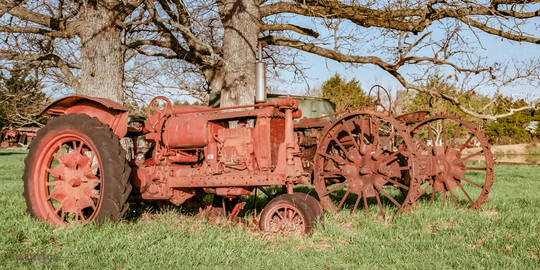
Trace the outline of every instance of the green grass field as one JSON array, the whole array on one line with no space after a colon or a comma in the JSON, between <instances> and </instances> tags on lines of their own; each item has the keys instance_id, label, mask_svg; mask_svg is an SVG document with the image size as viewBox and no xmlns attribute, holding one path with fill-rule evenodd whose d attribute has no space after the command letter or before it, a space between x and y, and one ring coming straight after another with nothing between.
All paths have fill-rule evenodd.
<instances>
[{"instance_id":1,"label":"green grass field","mask_svg":"<svg viewBox=\"0 0 540 270\"><path fill-rule=\"evenodd\" d=\"M353 216L346 212L335 215L327 215L311 237L270 236L254 231L253 226L212 225L187 215L180 209L174 208L158 213L145 212L138 218L100 226L92 224L87 226L54 227L32 219L25 211L26 207L22 194L22 182L23 162L26 152L11 150L0 150L0 207L0 268L131 269L169 268L202 269L364 269L380 268L385 269L439 269L444 268L475 269L540 269L540 166L496 166L497 181L491 191L490 201L477 211L447 207L443 209L422 203L410 213L395 217L391 223L378 220L375 209L369 215L361 211Z\"/></svg>"}]
</instances>

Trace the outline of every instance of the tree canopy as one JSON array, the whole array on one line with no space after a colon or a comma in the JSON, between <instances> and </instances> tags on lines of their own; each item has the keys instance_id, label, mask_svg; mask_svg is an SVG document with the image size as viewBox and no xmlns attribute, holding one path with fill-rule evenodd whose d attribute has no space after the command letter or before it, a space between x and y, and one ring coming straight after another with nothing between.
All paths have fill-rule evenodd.
<instances>
[{"instance_id":1,"label":"tree canopy","mask_svg":"<svg viewBox=\"0 0 540 270\"><path fill-rule=\"evenodd\" d=\"M43 108L49 101L46 95L42 92L38 77L34 74L29 74L24 70L19 70L15 69L7 74L0 73L0 127L7 126L24 126L29 125L40 126L44 123L45 119L39 115Z\"/></svg>"},{"instance_id":2,"label":"tree canopy","mask_svg":"<svg viewBox=\"0 0 540 270\"><path fill-rule=\"evenodd\" d=\"M360 86L358 81L353 79L348 82L344 80L337 74L331 78L324 83L321 88L321 96L330 99L336 106L336 111L342 111L342 110L358 108L368 105L370 99Z\"/></svg>"},{"instance_id":3,"label":"tree canopy","mask_svg":"<svg viewBox=\"0 0 540 270\"><path fill-rule=\"evenodd\" d=\"M200 91L221 91L222 106L252 103L254 94L254 67L258 45L263 44L263 59L278 71L295 73L302 70L302 64L297 61L297 53L303 52L353 65L372 65L393 76L403 87L444 99L468 114L487 119L494 119L507 116L516 111L532 109L531 103L496 114L479 111L463 102L459 95L482 88L491 90L493 99L497 99L500 88L522 83L539 85L540 78L538 54L523 62L499 63L496 59L479 55L487 35L511 42L517 48L522 44L540 44L536 23L539 16L539 0L445 1L431 1L393 0L388 1L286 0L200 0L187 2L180 0L112 0L98 1L30 0L0 0L0 31L6 34L0 45L0 58L10 63L22 61L45 70L61 84L68 85L80 93L109 97L120 102L125 98L127 78L143 85L157 75L133 76L124 73L134 70L136 64L159 66L155 61L173 62L185 77L185 81L194 81L187 87L195 87ZM449 94L424 87L426 79L436 74L443 74L454 77L460 86L457 92Z\"/></svg>"}]
</instances>

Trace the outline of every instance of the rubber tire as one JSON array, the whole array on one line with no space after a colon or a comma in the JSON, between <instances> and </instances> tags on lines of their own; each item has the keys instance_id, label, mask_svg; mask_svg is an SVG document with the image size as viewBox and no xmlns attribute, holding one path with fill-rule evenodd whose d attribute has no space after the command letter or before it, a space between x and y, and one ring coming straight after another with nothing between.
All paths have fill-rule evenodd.
<instances>
[{"instance_id":1,"label":"rubber tire","mask_svg":"<svg viewBox=\"0 0 540 270\"><path fill-rule=\"evenodd\" d=\"M129 206L127 201L132 188L129 179L131 169L126 159L126 155L125 151L120 144L120 140L112 131L108 125L104 124L94 117L91 117L85 114L67 114L49 120L46 126L40 129L30 146L30 150L25 160L25 167L24 174L22 178L24 182L24 190L23 195L26 199L27 211L30 215L40 220L56 225L60 225L65 223L49 216L50 212L37 202L40 196L35 187L37 179L33 177L36 170L37 164L42 146L57 135L61 134L67 130L75 130L85 135L93 143L102 162L102 166L103 184L101 202L92 218L89 222L94 222L101 223L107 220L115 221L120 219L127 210Z\"/></svg>"},{"instance_id":2,"label":"rubber tire","mask_svg":"<svg viewBox=\"0 0 540 270\"><path fill-rule=\"evenodd\" d=\"M260 229L264 232L268 232L270 228L266 228L266 220L271 219L275 212L275 208L283 204L288 204L290 208L295 208L304 220L304 226L302 234L304 235L308 235L312 233L315 226L316 220L316 215L315 211L308 205L306 201L290 194L283 194L271 200L263 209L260 216L259 225Z\"/></svg>"},{"instance_id":3,"label":"rubber tire","mask_svg":"<svg viewBox=\"0 0 540 270\"><path fill-rule=\"evenodd\" d=\"M283 195L294 197L305 201L309 208L310 207L314 212L314 213L316 220L317 221L323 218L324 217L323 213L324 213L322 206L319 201L312 196L306 193L298 192L297 193L289 194L285 194Z\"/></svg>"}]
</instances>

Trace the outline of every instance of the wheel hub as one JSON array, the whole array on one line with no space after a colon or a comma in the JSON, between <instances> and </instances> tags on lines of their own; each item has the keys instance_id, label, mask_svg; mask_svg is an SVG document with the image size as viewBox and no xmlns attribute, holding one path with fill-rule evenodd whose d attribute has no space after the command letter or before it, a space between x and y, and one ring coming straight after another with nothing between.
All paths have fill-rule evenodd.
<instances>
[{"instance_id":1,"label":"wheel hub","mask_svg":"<svg viewBox=\"0 0 540 270\"><path fill-rule=\"evenodd\" d=\"M370 146L362 149L361 148L360 155L353 156L354 163L342 166L343 174L348 185L348 191L361 196L363 192L368 197L374 197L378 192L387 182L380 174L380 172L385 171L383 164L377 161L382 156L375 152L374 146Z\"/></svg>"},{"instance_id":2,"label":"wheel hub","mask_svg":"<svg viewBox=\"0 0 540 270\"><path fill-rule=\"evenodd\" d=\"M69 153L63 153L55 158L60 163L50 171L56 181L48 183L54 187L50 193L50 198L57 200L61 203L55 211L66 213L72 213L78 215L82 215L83 209L91 207L95 210L95 204L93 198L99 198L99 193L96 189L100 182L99 178L92 173L97 168L93 168L91 159L75 150Z\"/></svg>"},{"instance_id":3,"label":"wheel hub","mask_svg":"<svg viewBox=\"0 0 540 270\"><path fill-rule=\"evenodd\" d=\"M436 145L434 149L436 164L436 172L435 181L433 187L434 191L443 191L452 190L457 187L460 180L465 174L465 166L462 160L459 152L454 149L450 149L446 150L444 145Z\"/></svg>"}]
</instances>

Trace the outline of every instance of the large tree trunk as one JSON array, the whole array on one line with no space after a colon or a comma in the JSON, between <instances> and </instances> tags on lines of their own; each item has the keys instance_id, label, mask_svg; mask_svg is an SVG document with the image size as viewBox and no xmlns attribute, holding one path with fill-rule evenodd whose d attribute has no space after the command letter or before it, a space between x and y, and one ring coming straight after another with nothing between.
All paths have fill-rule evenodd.
<instances>
[{"instance_id":1,"label":"large tree trunk","mask_svg":"<svg viewBox=\"0 0 540 270\"><path fill-rule=\"evenodd\" d=\"M250 104L254 104L255 86L255 66L258 37L260 30L260 16L258 8L254 0L223 0L223 4L220 8L220 13L224 27L223 50L223 55L224 63L220 71L224 73L223 85L221 85L221 107Z\"/></svg>"},{"instance_id":2,"label":"large tree trunk","mask_svg":"<svg viewBox=\"0 0 540 270\"><path fill-rule=\"evenodd\" d=\"M78 30L78 34L81 42L81 49L82 69L80 81L80 87L76 93L90 96L108 98L121 103L123 102L123 81L124 63L123 58L124 50L122 46L121 37L122 30L115 25L114 21L122 18L115 18L112 11L98 3L82 5L81 23Z\"/></svg>"}]
</instances>

